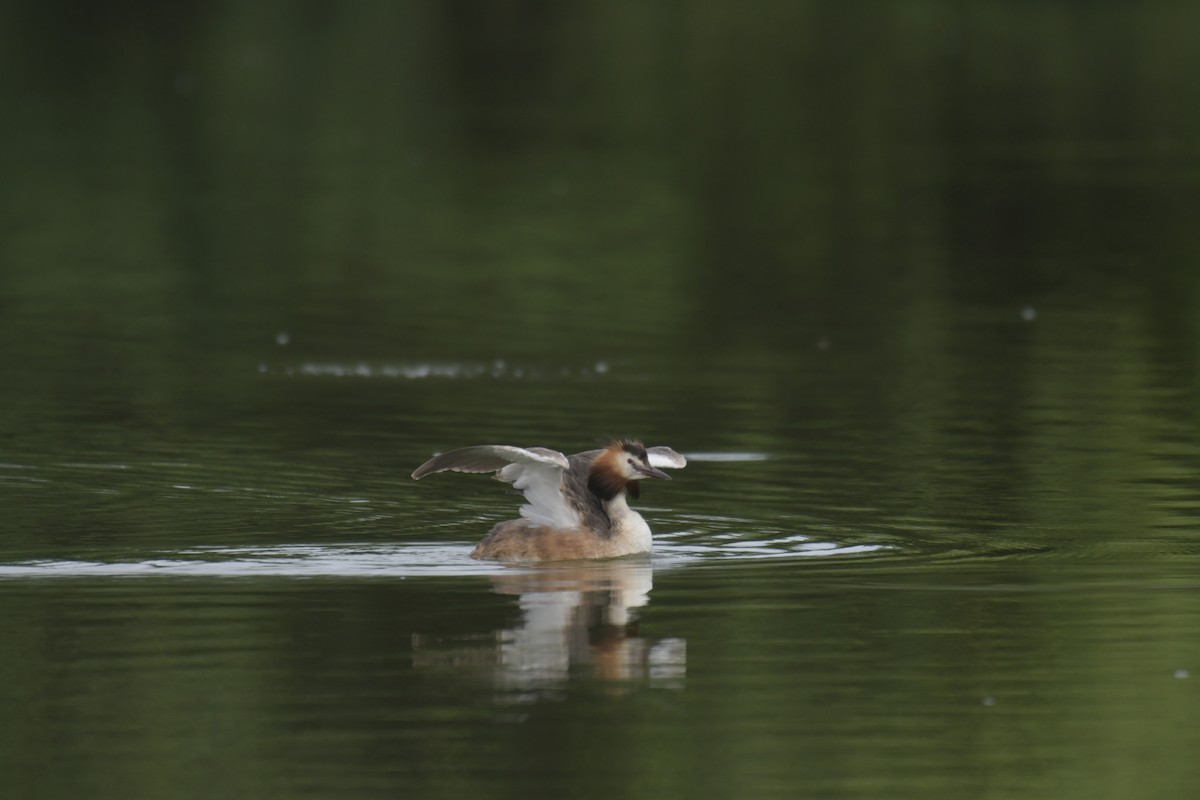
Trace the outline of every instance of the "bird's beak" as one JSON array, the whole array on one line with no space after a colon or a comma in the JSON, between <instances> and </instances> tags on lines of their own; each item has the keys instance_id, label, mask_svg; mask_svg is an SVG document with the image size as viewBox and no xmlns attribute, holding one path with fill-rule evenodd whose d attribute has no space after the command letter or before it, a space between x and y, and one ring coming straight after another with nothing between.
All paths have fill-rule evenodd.
<instances>
[{"instance_id":1,"label":"bird's beak","mask_svg":"<svg viewBox=\"0 0 1200 800\"><path fill-rule=\"evenodd\" d=\"M648 466L637 466L636 469L640 474L644 476L666 480L671 480L671 476L659 469Z\"/></svg>"}]
</instances>

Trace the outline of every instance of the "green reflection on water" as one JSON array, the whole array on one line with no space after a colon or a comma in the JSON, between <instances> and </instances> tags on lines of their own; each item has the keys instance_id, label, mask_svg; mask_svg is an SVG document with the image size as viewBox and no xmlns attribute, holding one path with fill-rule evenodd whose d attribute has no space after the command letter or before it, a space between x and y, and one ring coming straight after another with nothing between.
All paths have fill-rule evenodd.
<instances>
[{"instance_id":1,"label":"green reflection on water","mask_svg":"<svg viewBox=\"0 0 1200 800\"><path fill-rule=\"evenodd\" d=\"M521 631L520 601L485 576L240 578L5 580L0 583L0 718L0 771L39 796L190 796L218 794L528 794L532 786L586 795L1190 796L1193 732L1195 652L1197 296L1196 10L1184 3L878 4L871 9L819 2L699 9L639 4L370 4L300 10L279 2L232 8L10 3L0 8L0 86L6 121L0 164L0 559L146 564L205 548L467 546L512 508L486 481L414 486L404 476L435 449L490 441L584 449L603 433L634 433L685 451L758 452L761 462L699 462L643 500L665 549L831 544L832 556L705 561L662 572L624 639L575 625L577 660L527 702L498 687L494 664L466 663ZM683 684L605 680L600 654L668 641L687 643Z\"/></svg>"}]
</instances>

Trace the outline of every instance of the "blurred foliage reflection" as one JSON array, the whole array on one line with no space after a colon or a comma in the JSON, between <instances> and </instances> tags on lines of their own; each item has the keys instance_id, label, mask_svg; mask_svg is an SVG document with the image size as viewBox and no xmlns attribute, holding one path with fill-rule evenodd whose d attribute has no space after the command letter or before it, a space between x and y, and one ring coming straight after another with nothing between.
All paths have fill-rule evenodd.
<instances>
[{"instance_id":1,"label":"blurred foliage reflection","mask_svg":"<svg viewBox=\"0 0 1200 800\"><path fill-rule=\"evenodd\" d=\"M1200 219L1200 6L1182 2L780 2L692 5L626 2L101 3L0 2L0 562L69 559L145 563L198 546L469 541L510 509L482 484L409 485L403 475L437 448L490 441L584 449L601 433L635 433L686 451L751 452L759 461L698 463L647 498L652 525L678 546L796 539L871 552L656 572L640 625L617 636L631 664L658 644L686 642L686 681L614 690L560 662L550 701L509 696L495 685L527 664L464 671L454 657L511 654L518 606L481 580L0 580L0 718L0 773L43 796L390 795L528 794L532 786L599 796L643 786L664 797L684 794L960 797L1191 796L1195 651L1200 458L1197 424ZM610 654L578 624L574 652L603 665Z\"/></svg>"}]
</instances>

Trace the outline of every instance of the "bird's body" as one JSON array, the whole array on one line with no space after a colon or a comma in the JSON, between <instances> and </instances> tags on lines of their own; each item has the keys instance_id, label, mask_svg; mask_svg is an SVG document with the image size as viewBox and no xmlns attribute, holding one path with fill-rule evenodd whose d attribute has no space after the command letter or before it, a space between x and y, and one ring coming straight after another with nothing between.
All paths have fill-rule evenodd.
<instances>
[{"instance_id":1,"label":"bird's body","mask_svg":"<svg viewBox=\"0 0 1200 800\"><path fill-rule=\"evenodd\" d=\"M526 497L527 504L520 508L521 518L496 524L471 554L473 558L522 562L614 557L650 551L652 534L645 520L628 505L628 496L638 497L638 480L649 477L670 480L660 467L683 468L687 459L667 446L647 448L633 440L617 440L605 447L568 456L550 449L492 445L462 448L436 456L413 472L414 480L438 471L493 472L496 479L511 484Z\"/></svg>"}]
</instances>

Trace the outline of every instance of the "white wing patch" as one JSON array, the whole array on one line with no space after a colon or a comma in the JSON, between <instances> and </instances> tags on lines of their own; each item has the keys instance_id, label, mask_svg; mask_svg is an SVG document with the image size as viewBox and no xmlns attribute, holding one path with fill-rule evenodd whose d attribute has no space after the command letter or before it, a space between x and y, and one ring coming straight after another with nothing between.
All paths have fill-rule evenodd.
<instances>
[{"instance_id":1,"label":"white wing patch","mask_svg":"<svg viewBox=\"0 0 1200 800\"><path fill-rule=\"evenodd\" d=\"M558 466L541 463L512 463L495 474L497 479L509 483L522 492L527 502L519 510L521 516L537 523L558 528L573 528L581 526L581 520L577 511L567 503L563 490L564 469Z\"/></svg>"},{"instance_id":2,"label":"white wing patch","mask_svg":"<svg viewBox=\"0 0 1200 800\"><path fill-rule=\"evenodd\" d=\"M684 456L671 448L666 446L657 446L647 448L648 461L650 466L661 469L665 468L670 469L677 469L686 467L687 461Z\"/></svg>"},{"instance_id":3,"label":"white wing patch","mask_svg":"<svg viewBox=\"0 0 1200 800\"><path fill-rule=\"evenodd\" d=\"M493 472L497 480L511 484L524 495L527 503L520 508L521 516L537 523L560 528L572 528L581 526L580 515L566 500L563 490L563 477L570 464L566 456L557 451L541 447L525 448L503 445L490 445L462 448L439 455L424 464L413 473L414 480L439 471L480 472Z\"/></svg>"}]
</instances>

